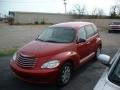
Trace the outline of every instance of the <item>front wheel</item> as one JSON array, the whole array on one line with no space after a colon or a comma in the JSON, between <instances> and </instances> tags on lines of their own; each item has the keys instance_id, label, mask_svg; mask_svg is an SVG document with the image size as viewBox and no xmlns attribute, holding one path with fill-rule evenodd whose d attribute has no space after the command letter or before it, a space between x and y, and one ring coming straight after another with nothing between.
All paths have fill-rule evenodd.
<instances>
[{"instance_id":1,"label":"front wheel","mask_svg":"<svg viewBox=\"0 0 120 90\"><path fill-rule=\"evenodd\" d=\"M110 30L108 30L108 33L112 33L112 31Z\"/></svg>"},{"instance_id":2,"label":"front wheel","mask_svg":"<svg viewBox=\"0 0 120 90\"><path fill-rule=\"evenodd\" d=\"M67 82L68 84L71 78L72 70L72 65L69 63L65 63L62 67L59 73L58 78L58 82L57 82L59 86L63 86L67 84Z\"/></svg>"}]
</instances>

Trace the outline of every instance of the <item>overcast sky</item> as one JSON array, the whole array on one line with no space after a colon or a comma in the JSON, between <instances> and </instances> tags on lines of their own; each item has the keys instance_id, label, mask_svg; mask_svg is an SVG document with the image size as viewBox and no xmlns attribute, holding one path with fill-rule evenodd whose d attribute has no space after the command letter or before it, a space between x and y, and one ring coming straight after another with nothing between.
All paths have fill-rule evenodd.
<instances>
[{"instance_id":1,"label":"overcast sky","mask_svg":"<svg viewBox=\"0 0 120 90\"><path fill-rule=\"evenodd\" d=\"M0 0L0 13L4 14L8 14L8 11L20 11L35 12L42 12L57 13L64 13L64 7L63 0ZM115 0L66 0L67 2L67 12L68 12L75 6L73 5L79 4L81 6L85 6L88 12L91 13L94 8L101 8L106 12L104 13L109 14L110 7L115 4Z\"/></svg>"}]
</instances>

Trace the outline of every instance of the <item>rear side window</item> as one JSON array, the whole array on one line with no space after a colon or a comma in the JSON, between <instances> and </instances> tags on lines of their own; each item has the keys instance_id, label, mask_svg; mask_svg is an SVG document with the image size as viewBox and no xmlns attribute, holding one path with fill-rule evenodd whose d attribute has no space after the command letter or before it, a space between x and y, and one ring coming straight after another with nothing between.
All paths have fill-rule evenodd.
<instances>
[{"instance_id":1,"label":"rear side window","mask_svg":"<svg viewBox=\"0 0 120 90\"><path fill-rule=\"evenodd\" d=\"M98 32L97 29L97 28L94 24L92 25L91 25L93 29L95 34Z\"/></svg>"},{"instance_id":2,"label":"rear side window","mask_svg":"<svg viewBox=\"0 0 120 90\"><path fill-rule=\"evenodd\" d=\"M84 28L85 27L81 27L78 33L78 39L82 38L80 39L86 39L86 32Z\"/></svg>"},{"instance_id":3,"label":"rear side window","mask_svg":"<svg viewBox=\"0 0 120 90\"><path fill-rule=\"evenodd\" d=\"M85 25L85 29L87 33L87 38L92 37L90 36L94 35L95 31L94 31L92 26L91 25L87 25L86 27Z\"/></svg>"}]
</instances>

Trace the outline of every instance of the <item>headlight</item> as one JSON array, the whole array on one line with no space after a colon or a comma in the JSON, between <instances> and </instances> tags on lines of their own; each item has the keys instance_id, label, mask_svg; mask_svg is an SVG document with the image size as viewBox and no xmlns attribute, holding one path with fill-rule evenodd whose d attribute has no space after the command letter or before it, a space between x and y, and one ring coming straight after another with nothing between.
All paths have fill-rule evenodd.
<instances>
[{"instance_id":1,"label":"headlight","mask_svg":"<svg viewBox=\"0 0 120 90\"><path fill-rule=\"evenodd\" d=\"M16 52L13 56L13 60L16 60Z\"/></svg>"},{"instance_id":2,"label":"headlight","mask_svg":"<svg viewBox=\"0 0 120 90\"><path fill-rule=\"evenodd\" d=\"M57 68L55 67L59 66L60 62L57 60L54 60L47 62L42 65L41 68L51 68L49 69L53 68Z\"/></svg>"}]
</instances>

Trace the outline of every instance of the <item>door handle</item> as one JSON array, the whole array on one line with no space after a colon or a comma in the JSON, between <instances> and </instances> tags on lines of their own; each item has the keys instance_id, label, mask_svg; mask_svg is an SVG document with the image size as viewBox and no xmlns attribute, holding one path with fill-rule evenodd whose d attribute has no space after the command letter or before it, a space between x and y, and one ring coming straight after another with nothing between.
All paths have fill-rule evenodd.
<instances>
[{"instance_id":1,"label":"door handle","mask_svg":"<svg viewBox=\"0 0 120 90\"><path fill-rule=\"evenodd\" d=\"M90 42L87 42L87 44L90 44Z\"/></svg>"}]
</instances>

